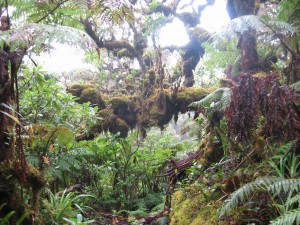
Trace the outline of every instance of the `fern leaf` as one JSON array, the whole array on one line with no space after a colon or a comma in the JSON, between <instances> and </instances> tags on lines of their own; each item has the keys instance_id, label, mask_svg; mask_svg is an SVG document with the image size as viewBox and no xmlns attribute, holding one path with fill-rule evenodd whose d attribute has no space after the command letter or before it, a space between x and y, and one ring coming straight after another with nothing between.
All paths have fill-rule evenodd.
<instances>
[{"instance_id":1,"label":"fern leaf","mask_svg":"<svg viewBox=\"0 0 300 225\"><path fill-rule=\"evenodd\" d=\"M300 179L282 179L270 184L267 188L267 190L271 193L278 196L279 195L283 192L287 194L287 193L291 193L298 192L300 191Z\"/></svg>"},{"instance_id":2,"label":"fern leaf","mask_svg":"<svg viewBox=\"0 0 300 225\"><path fill-rule=\"evenodd\" d=\"M247 201L254 193L262 191L267 191L269 186L277 182L282 181L282 179L281 178L273 177L260 177L253 182L245 184L245 185L234 192L232 193L224 203L219 212L219 217L223 217L221 216L227 215L234 209L238 207L240 203L243 203Z\"/></svg>"},{"instance_id":3,"label":"fern leaf","mask_svg":"<svg viewBox=\"0 0 300 225\"><path fill-rule=\"evenodd\" d=\"M237 208L239 204L245 202L253 193L258 191L260 188L256 182L250 182L252 183L248 183L231 194L228 198L224 203L222 207L219 212L219 217L230 214L230 213L233 209Z\"/></svg>"},{"instance_id":4,"label":"fern leaf","mask_svg":"<svg viewBox=\"0 0 300 225\"><path fill-rule=\"evenodd\" d=\"M221 40L226 39L224 40L232 39L232 37L235 37L237 33L241 34L245 31L250 30L256 30L271 33L275 32L273 31L275 30L279 30L287 34L294 35L297 31L297 27L294 26L288 23L280 21L273 21L266 17L261 17L253 15L245 15L247 16L242 16L234 19L222 27L221 31L216 33L212 37L215 42L218 41L218 38L221 38Z\"/></svg>"},{"instance_id":5,"label":"fern leaf","mask_svg":"<svg viewBox=\"0 0 300 225\"><path fill-rule=\"evenodd\" d=\"M297 82L292 84L289 86L293 88L292 89L296 92L300 92L300 81Z\"/></svg>"},{"instance_id":6,"label":"fern leaf","mask_svg":"<svg viewBox=\"0 0 300 225\"><path fill-rule=\"evenodd\" d=\"M300 223L300 208L296 208L298 209L291 210L286 213L283 215L270 222L270 225L291 225L295 223L297 225L299 225Z\"/></svg>"},{"instance_id":7,"label":"fern leaf","mask_svg":"<svg viewBox=\"0 0 300 225\"><path fill-rule=\"evenodd\" d=\"M300 193L290 198L286 201L285 205L288 207L292 206L294 203L300 203Z\"/></svg>"},{"instance_id":8,"label":"fern leaf","mask_svg":"<svg viewBox=\"0 0 300 225\"><path fill-rule=\"evenodd\" d=\"M219 106L223 109L227 106L231 99L231 89L226 87L222 88L220 88L213 92L208 95L204 98L199 101L191 103L189 106L190 107L195 107L199 108L199 107L208 105L209 104L214 103L215 106Z\"/></svg>"}]
</instances>

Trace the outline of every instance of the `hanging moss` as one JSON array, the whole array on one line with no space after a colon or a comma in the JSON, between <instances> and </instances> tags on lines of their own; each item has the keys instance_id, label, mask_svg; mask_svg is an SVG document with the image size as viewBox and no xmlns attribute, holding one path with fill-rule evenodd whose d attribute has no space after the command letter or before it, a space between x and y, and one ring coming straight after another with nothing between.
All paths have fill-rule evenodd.
<instances>
[{"instance_id":1,"label":"hanging moss","mask_svg":"<svg viewBox=\"0 0 300 225\"><path fill-rule=\"evenodd\" d=\"M109 126L109 131L114 134L115 134L119 133L121 138L122 136L123 138L127 137L129 131L129 127L125 121L119 118L116 118L116 119L113 124Z\"/></svg>"},{"instance_id":2,"label":"hanging moss","mask_svg":"<svg viewBox=\"0 0 300 225\"><path fill-rule=\"evenodd\" d=\"M98 112L98 114L100 118L101 118L97 124L95 124L91 130L92 133L95 134L102 132L106 132L108 131L114 134L119 133L120 133L120 137L125 137L127 136L129 131L129 127L127 123L116 115L114 114L112 109L107 108L102 110Z\"/></svg>"},{"instance_id":3,"label":"hanging moss","mask_svg":"<svg viewBox=\"0 0 300 225\"><path fill-rule=\"evenodd\" d=\"M130 128L136 127L135 126L137 122L136 113L136 108L135 104L134 99L126 96L120 96L118 97L114 97L112 98L108 101L111 106L112 109L114 114L126 122Z\"/></svg>"},{"instance_id":4,"label":"hanging moss","mask_svg":"<svg viewBox=\"0 0 300 225\"><path fill-rule=\"evenodd\" d=\"M98 105L100 110L98 114L102 119L94 126L90 132L90 134L96 134L100 132L105 132L109 131L113 133L120 132L124 135L128 133L128 129L132 129L137 126L144 134L147 127L156 126L162 128L172 120L173 116L178 116L179 112L184 113L188 111L188 105L203 98L208 94L214 91L216 88L206 88L184 87L176 91L169 89L155 89L154 86L148 89L147 94L142 94L138 96L126 96L122 95L109 98L109 96L102 96L97 90L94 85L77 85L72 86L68 91L80 97L79 102L82 103L90 101L93 104ZM154 84L155 82L155 73L151 70L148 75L149 80Z\"/></svg>"}]
</instances>

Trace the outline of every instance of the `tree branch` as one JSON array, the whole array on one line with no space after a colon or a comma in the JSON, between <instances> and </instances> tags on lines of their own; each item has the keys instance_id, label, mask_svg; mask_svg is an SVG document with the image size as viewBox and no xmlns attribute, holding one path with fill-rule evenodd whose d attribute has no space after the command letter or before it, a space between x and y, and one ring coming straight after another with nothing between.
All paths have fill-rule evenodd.
<instances>
[{"instance_id":1,"label":"tree branch","mask_svg":"<svg viewBox=\"0 0 300 225\"><path fill-rule=\"evenodd\" d=\"M56 10L62 5L66 2L70 0L65 0L59 3L50 11L40 19L35 22L38 23L45 19L46 18Z\"/></svg>"}]
</instances>

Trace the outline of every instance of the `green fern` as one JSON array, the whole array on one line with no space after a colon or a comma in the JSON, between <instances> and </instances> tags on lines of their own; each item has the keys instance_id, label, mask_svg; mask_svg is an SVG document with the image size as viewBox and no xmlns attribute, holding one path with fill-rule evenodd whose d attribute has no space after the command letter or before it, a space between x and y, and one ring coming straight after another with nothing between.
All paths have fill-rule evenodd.
<instances>
[{"instance_id":1,"label":"green fern","mask_svg":"<svg viewBox=\"0 0 300 225\"><path fill-rule=\"evenodd\" d=\"M300 204L300 193L288 199L285 204L287 207L291 207L292 205L296 203Z\"/></svg>"},{"instance_id":2,"label":"green fern","mask_svg":"<svg viewBox=\"0 0 300 225\"><path fill-rule=\"evenodd\" d=\"M220 88L213 92L208 95L204 98L199 101L191 103L189 106L190 107L196 107L198 108L202 106L209 106L219 110L221 109L225 109L231 99L231 89L226 87L222 87L224 88Z\"/></svg>"},{"instance_id":3,"label":"green fern","mask_svg":"<svg viewBox=\"0 0 300 225\"><path fill-rule=\"evenodd\" d=\"M300 208L296 208L298 209L291 210L281 216L272 221L270 221L270 225L290 225L294 224L299 225L300 223Z\"/></svg>"},{"instance_id":4,"label":"green fern","mask_svg":"<svg viewBox=\"0 0 300 225\"><path fill-rule=\"evenodd\" d=\"M283 193L289 196L296 192L300 191L300 179L284 179L276 177L262 177L257 179L253 182L246 184L231 194L225 202L219 212L219 216L221 217L225 215L229 215L232 211L234 209L238 207L240 203L246 202L254 193L259 192L268 192L274 197L278 196Z\"/></svg>"},{"instance_id":5,"label":"green fern","mask_svg":"<svg viewBox=\"0 0 300 225\"><path fill-rule=\"evenodd\" d=\"M300 92L300 81L297 82L292 84L289 86L296 92Z\"/></svg>"},{"instance_id":6,"label":"green fern","mask_svg":"<svg viewBox=\"0 0 300 225\"><path fill-rule=\"evenodd\" d=\"M279 196L281 193L290 194L297 192L300 190L300 179L280 179L274 182L271 182L266 185L267 191L275 196Z\"/></svg>"},{"instance_id":7,"label":"green fern","mask_svg":"<svg viewBox=\"0 0 300 225\"><path fill-rule=\"evenodd\" d=\"M219 212L219 217L221 217L225 215L229 215L232 210L238 207L239 204L246 201L246 200L250 198L250 196L254 193L262 190L257 181L256 179L256 181L249 183L245 184L245 185L234 192L228 197L223 204L223 205Z\"/></svg>"},{"instance_id":8,"label":"green fern","mask_svg":"<svg viewBox=\"0 0 300 225\"><path fill-rule=\"evenodd\" d=\"M12 48L25 47L34 47L35 49L42 50L46 47L50 48L52 43L62 43L83 48L84 49L88 48L92 48L96 49L97 47L96 43L84 32L77 29L65 26L55 26L40 24L31 23L18 28L2 32L0 35L0 46L3 47L4 43L8 45Z\"/></svg>"},{"instance_id":9,"label":"green fern","mask_svg":"<svg viewBox=\"0 0 300 225\"><path fill-rule=\"evenodd\" d=\"M286 34L292 35L296 33L298 28L288 23L280 21L273 21L266 17L261 17L253 15L245 15L247 16L242 16L234 19L225 25L223 27L221 31L212 36L213 40L217 41L218 39L219 38L229 40L227 39L231 39L237 35L235 34L240 34L248 30L254 30L267 32L271 34L276 30L280 30Z\"/></svg>"}]
</instances>

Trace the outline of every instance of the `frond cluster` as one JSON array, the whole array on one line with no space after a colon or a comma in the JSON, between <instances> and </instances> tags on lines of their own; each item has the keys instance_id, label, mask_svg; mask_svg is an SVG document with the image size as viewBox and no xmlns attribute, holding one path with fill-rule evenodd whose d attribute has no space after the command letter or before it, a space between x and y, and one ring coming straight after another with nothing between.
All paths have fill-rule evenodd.
<instances>
[{"instance_id":1,"label":"frond cluster","mask_svg":"<svg viewBox=\"0 0 300 225\"><path fill-rule=\"evenodd\" d=\"M261 17L254 15L245 15L247 16L242 16L234 19L222 27L221 31L217 33L213 36L214 41L218 38L225 39L227 40L230 39L236 35L237 34L241 34L245 31L251 30L255 30L259 31L272 33L274 30L282 32L287 35L292 35L296 33L298 28L288 23L280 21L272 21L265 17Z\"/></svg>"}]
</instances>

